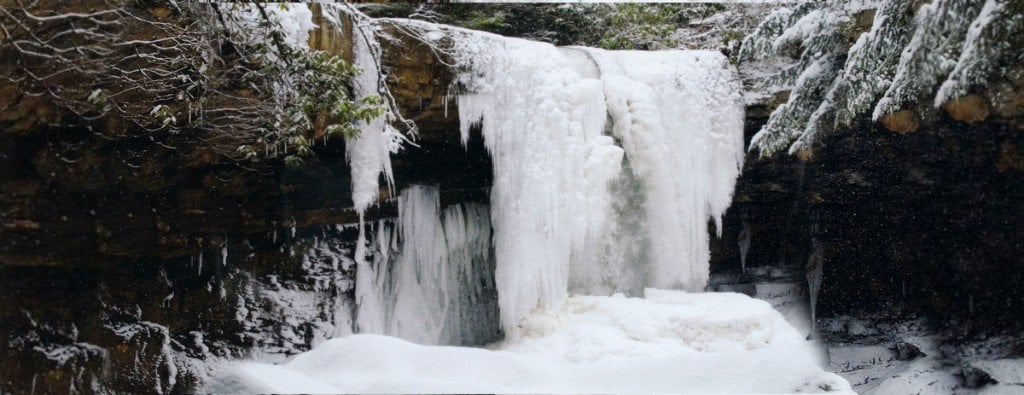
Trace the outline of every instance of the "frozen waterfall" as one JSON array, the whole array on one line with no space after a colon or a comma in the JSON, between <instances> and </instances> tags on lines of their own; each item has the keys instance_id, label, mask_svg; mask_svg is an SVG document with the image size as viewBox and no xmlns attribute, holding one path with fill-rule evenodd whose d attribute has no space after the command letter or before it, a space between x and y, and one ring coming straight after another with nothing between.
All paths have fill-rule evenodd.
<instances>
[{"instance_id":1,"label":"frozen waterfall","mask_svg":"<svg viewBox=\"0 0 1024 395\"><path fill-rule=\"evenodd\" d=\"M552 45L415 21L391 20L452 62L458 78L450 89L456 96L463 145L478 131L493 162L490 204L464 203L442 208L439 186L412 185L398 194L398 219L362 224L356 252L355 334L327 342L280 365L248 363L237 366L210 386L218 392L493 392L500 393L679 392L849 392L848 382L818 367L816 350L770 304L735 293L702 293L709 277L709 221L721 232L721 218L730 203L743 158L743 110L738 79L724 55L707 51L608 51ZM365 145L372 156L350 151L357 202L371 205L380 173L388 174L382 142L387 133L372 128ZM356 51L373 49L359 44Z\"/></svg>"},{"instance_id":2,"label":"frozen waterfall","mask_svg":"<svg viewBox=\"0 0 1024 395\"><path fill-rule=\"evenodd\" d=\"M463 207L461 224L447 225L448 214L440 213L436 188L414 187L401 193L399 225L376 224L371 263L362 231L357 248L357 331L388 334L427 344L458 344L475 337L473 328L461 327L455 318L465 297L460 281L479 282L481 276L493 276L501 328L508 339L517 337L525 316L559 310L570 294L608 295L619 292L638 297L648 287L702 292L709 277L709 219L719 229L743 161L743 110L738 79L724 56L714 51L608 51L589 48L560 48L549 44L402 19L404 27L421 30L420 38L455 60L458 113L463 144L478 127L494 165L490 207ZM373 202L380 173L391 182L387 156L393 133L384 124L370 123L349 146L354 182L354 200L360 210ZM373 59L372 40L355 40L356 62L367 70L356 87L368 93L379 68ZM493 247L494 273L481 266L465 271L453 237L487 237L471 242L469 261L485 261ZM490 216L486 225L477 215Z\"/></svg>"},{"instance_id":3,"label":"frozen waterfall","mask_svg":"<svg viewBox=\"0 0 1024 395\"><path fill-rule=\"evenodd\" d=\"M494 183L491 195L491 210L497 266L496 273L502 327L510 338L517 335L520 320L532 313L559 309L569 292L639 292L644 286L702 291L708 279L708 219L714 219L719 230L721 217L730 202L734 185L743 161L743 112L738 81L723 55L709 51L607 51L585 48L558 48L548 44L456 29L453 53L463 70L459 82L465 93L458 95L459 114L464 142L473 128L479 126L494 163ZM624 199L643 200L642 210L625 210ZM627 183L630 178L637 189L613 187L613 183ZM640 251L633 254L617 253L626 250Z\"/></svg>"}]
</instances>

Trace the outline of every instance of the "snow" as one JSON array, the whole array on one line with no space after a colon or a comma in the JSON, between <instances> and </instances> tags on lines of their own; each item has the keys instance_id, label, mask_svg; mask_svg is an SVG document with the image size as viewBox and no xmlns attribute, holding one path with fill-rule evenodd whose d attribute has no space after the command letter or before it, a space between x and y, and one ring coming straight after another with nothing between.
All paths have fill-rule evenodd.
<instances>
[{"instance_id":1,"label":"snow","mask_svg":"<svg viewBox=\"0 0 1024 395\"><path fill-rule=\"evenodd\" d=\"M864 114L878 101L891 84L901 58L901 51L909 43L910 35L906 33L911 29L913 13L908 2L897 0L886 0L877 11L870 31L862 34L850 49L844 70L840 75L828 96L830 100L822 104L835 114L835 128L849 127L854 119ZM811 142L813 136L820 131L808 130L802 139L805 146ZM809 125L813 125L813 118Z\"/></svg>"},{"instance_id":2,"label":"snow","mask_svg":"<svg viewBox=\"0 0 1024 395\"><path fill-rule=\"evenodd\" d=\"M273 27L280 32L283 43L289 46L297 48L309 48L308 41L311 30L317 27L312 21L312 12L306 3L265 3L260 5L250 4L230 7L230 11L237 20L227 26L236 33L254 42L266 41L270 39L267 30L260 27L264 22L271 23ZM261 7L266 13L268 21L265 21L260 11ZM268 56L277 56L273 52Z\"/></svg>"},{"instance_id":3,"label":"snow","mask_svg":"<svg viewBox=\"0 0 1024 395\"><path fill-rule=\"evenodd\" d=\"M790 154L815 146L823 135L837 129L845 129L870 115L876 121L899 111L908 111L911 117L924 122L935 121L938 109L948 101L972 93L985 92L990 104L1002 103L1022 73L1011 65L1024 63L1024 54L1017 50L1024 42L1024 7L1016 0L937 0L923 3L898 0L849 2L810 2L791 13L779 11L769 16L756 31L745 39L740 54L741 65L753 91L745 96L764 105L773 92L791 91L788 102L775 109L765 127L754 137L751 147L767 157L788 147ZM870 30L862 34L848 26L859 13L869 9L877 10ZM846 50L851 34L859 34L855 43ZM807 7L817 8L794 20ZM789 65L779 58L790 58Z\"/></svg>"},{"instance_id":4,"label":"snow","mask_svg":"<svg viewBox=\"0 0 1024 395\"><path fill-rule=\"evenodd\" d=\"M779 48L794 42L798 44L810 39L820 32L823 23L829 18L826 10L817 9L809 12L783 31L772 43L772 48Z\"/></svg>"},{"instance_id":5,"label":"snow","mask_svg":"<svg viewBox=\"0 0 1024 395\"><path fill-rule=\"evenodd\" d=\"M957 389L962 389L960 380L948 368L949 364L941 360L936 338L927 336L905 338L922 351L923 355L910 361L900 360L891 348L891 344L873 345L845 345L837 347L829 347L830 366L829 370L837 372L847 378L857 392L868 395L905 394L947 394L960 393ZM858 320L853 319L845 324L849 326Z\"/></svg>"},{"instance_id":6,"label":"snow","mask_svg":"<svg viewBox=\"0 0 1024 395\"><path fill-rule=\"evenodd\" d=\"M1024 359L997 359L995 360L990 360L974 361L969 363L973 368L981 370L988 375L991 379L1000 384L1013 385L1020 386L1024 385Z\"/></svg>"},{"instance_id":7,"label":"snow","mask_svg":"<svg viewBox=\"0 0 1024 395\"><path fill-rule=\"evenodd\" d=\"M843 379L816 366L811 345L768 304L739 294L721 293L703 294L647 289L644 299L616 296L577 296L569 298L559 311L529 316L530 327L522 337L494 345L489 349L419 345L391 337L376 335L354 335L329 341L281 365L250 363L235 364L203 390L217 392L334 393L589 393L600 392L773 393L811 392L852 393Z\"/></svg>"},{"instance_id":8,"label":"snow","mask_svg":"<svg viewBox=\"0 0 1024 395\"><path fill-rule=\"evenodd\" d=\"M130 367L133 374L155 377L153 390L157 393L163 393L165 386L169 393L176 384L177 376L177 367L173 351L170 344L171 338L169 329L165 326L149 321L140 321L135 323L123 324L109 323L104 325L117 336L128 342L137 342L141 347L135 351L136 364ZM138 361L147 357L146 352L151 350L147 343L155 337L160 341L158 361L153 372L143 372L138 370L147 367ZM161 371L167 373L162 375Z\"/></svg>"}]
</instances>

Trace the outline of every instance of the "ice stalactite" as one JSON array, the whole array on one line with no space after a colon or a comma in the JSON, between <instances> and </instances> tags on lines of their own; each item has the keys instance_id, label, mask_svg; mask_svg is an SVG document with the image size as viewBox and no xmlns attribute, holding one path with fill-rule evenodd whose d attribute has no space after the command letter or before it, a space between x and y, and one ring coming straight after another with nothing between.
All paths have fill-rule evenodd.
<instances>
[{"instance_id":1,"label":"ice stalactite","mask_svg":"<svg viewBox=\"0 0 1024 395\"><path fill-rule=\"evenodd\" d=\"M491 231L487 208L481 204L467 203L440 210L439 193L436 187L414 186L403 191L399 199L399 218L396 225L382 220L375 225L377 233L372 242L374 259L373 263L358 266L356 292L358 307L356 324L360 333L374 333L391 335L422 344L476 345L495 340L497 324L487 325L495 320L495 306L489 304L494 290L491 262Z\"/></svg>"},{"instance_id":2,"label":"ice stalactite","mask_svg":"<svg viewBox=\"0 0 1024 395\"><path fill-rule=\"evenodd\" d=\"M748 222L744 221L737 239L740 256L741 266L741 272L745 273L747 255L752 241L752 231Z\"/></svg>"},{"instance_id":3,"label":"ice stalactite","mask_svg":"<svg viewBox=\"0 0 1024 395\"><path fill-rule=\"evenodd\" d=\"M388 282L388 275L391 270L392 252L397 249L397 239L394 233L394 226L388 221L379 219L373 228L376 232L372 244L373 261L361 261L356 264L355 302L357 306L355 324L356 332L381 334L386 332L385 317L390 316L390 311L386 309L385 299L390 292L391 286ZM359 244L363 247L363 232L370 226L364 225L360 227ZM357 254L365 254L357 249Z\"/></svg>"},{"instance_id":4,"label":"ice stalactite","mask_svg":"<svg viewBox=\"0 0 1024 395\"><path fill-rule=\"evenodd\" d=\"M533 312L557 309L566 298L572 284L582 290L622 291L625 285L607 284L608 271L647 273L641 285L702 291L708 279L708 218L714 218L720 231L720 217L728 206L743 157L743 112L738 81L722 54L698 51L614 52L582 48L557 48L548 44L453 29L455 57L464 71L457 82L465 92L457 98L464 142L472 128L479 126L494 163L494 183L490 197L497 263L496 274L502 326L507 336L516 337L520 320ZM643 262L627 261L609 262L607 251L628 248L624 243L639 240L650 245ZM623 196L644 201L642 213L624 214ZM640 191L612 187L626 182L625 167ZM620 237L630 225L644 237Z\"/></svg>"},{"instance_id":5,"label":"ice stalactite","mask_svg":"<svg viewBox=\"0 0 1024 395\"><path fill-rule=\"evenodd\" d=\"M620 173L623 150L603 133L606 115L603 87L598 79L582 77L575 69L573 61L552 45L479 33L472 33L456 41L458 53L470 68L461 81L470 92L457 97L463 140L475 123L481 125L485 144L493 160L494 182L491 193L491 218L495 230L496 274L502 327L508 336L516 337L518 321L538 308L544 310L557 309L568 296L569 266L574 255L584 254L589 241L597 238L604 227L610 200L607 183Z\"/></svg>"},{"instance_id":6,"label":"ice stalactite","mask_svg":"<svg viewBox=\"0 0 1024 395\"><path fill-rule=\"evenodd\" d=\"M361 122L359 136L346 138L346 157L351 168L353 205L361 216L365 209L375 202L380 194L380 179L382 175L390 194L394 188L394 178L390 159L390 155L397 152L417 134L416 126L401 115L385 81L386 76L381 71L382 50L380 46L379 35L380 26L373 23L371 19L354 8L345 4L323 4L325 20L341 28L346 25L341 20L346 19L352 23L351 32L353 63L361 72L353 81L353 96L359 98L377 96L381 97L385 111L383 115L368 122ZM403 125L411 138L395 128L393 124Z\"/></svg>"},{"instance_id":7,"label":"ice stalactite","mask_svg":"<svg viewBox=\"0 0 1024 395\"><path fill-rule=\"evenodd\" d=\"M818 296L823 279L824 258L821 244L818 240L814 240L812 244L812 250L808 260L806 269L810 302L812 326L815 322L816 318L816 311Z\"/></svg>"},{"instance_id":8,"label":"ice stalactite","mask_svg":"<svg viewBox=\"0 0 1024 395\"><path fill-rule=\"evenodd\" d=\"M379 193L379 179L383 175L389 189L393 187L393 174L389 155L398 149L400 142L400 133L388 124L384 118L376 118L370 122L362 124L358 137L346 139L346 154L352 173L352 198L355 209L361 212L375 202ZM357 28L353 32L353 41L355 65L364 71L354 80L356 96L360 97L377 94L378 79L383 77L379 70L379 66L370 51L369 38L364 39L362 35L368 34Z\"/></svg>"},{"instance_id":9,"label":"ice stalactite","mask_svg":"<svg viewBox=\"0 0 1024 395\"><path fill-rule=\"evenodd\" d=\"M363 221L365 210L377 201L381 193L380 179L383 175L389 195L394 188L394 178L390 159L390 155L399 151L408 139L392 125L392 121L400 121L410 127L410 133L415 134L415 129L397 111L384 80L385 76L381 71L381 50L377 35L378 27L368 22L366 17L354 9L342 4L324 5L324 15L327 21L339 27L344 27L343 18L352 21L351 35L353 50L353 63L361 72L353 81L353 96L359 98L378 95L386 97L385 106L387 110L384 116L375 118L368 122L360 122L358 136L346 138L346 158L351 169L353 207L359 215L360 228L354 257L357 264L363 264L365 260L365 232Z\"/></svg>"}]
</instances>

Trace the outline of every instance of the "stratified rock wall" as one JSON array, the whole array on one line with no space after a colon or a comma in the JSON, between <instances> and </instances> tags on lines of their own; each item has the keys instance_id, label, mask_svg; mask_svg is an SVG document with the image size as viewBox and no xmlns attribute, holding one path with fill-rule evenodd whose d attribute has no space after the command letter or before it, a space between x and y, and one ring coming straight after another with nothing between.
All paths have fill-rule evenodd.
<instances>
[{"instance_id":1,"label":"stratified rock wall","mask_svg":"<svg viewBox=\"0 0 1024 395\"><path fill-rule=\"evenodd\" d=\"M145 138L122 131L126 124L110 117L91 121L74 117L53 103L26 95L11 83L0 90L0 314L0 392L195 392L212 362L227 358L251 357L271 360L306 350L325 339L353 331L353 257L358 218L352 207L350 178L343 139L316 137L315 158L294 169L276 161L252 166L226 157L202 134ZM397 191L413 184L439 185L442 207L469 201L487 202L492 165L478 135L462 146L454 102L445 103L452 73L431 49L394 26L384 25L390 40L383 42L382 66L401 112L417 123L420 132L406 149L392 157ZM352 22L327 23L317 5L312 8L320 28L311 32L310 47L352 60ZM392 193L382 189L378 203L367 210L367 222L398 216ZM174 23L177 15L156 2L131 11ZM40 1L30 11L45 16L65 3ZM84 2L82 13L98 10ZM0 54L11 49L0 44Z\"/></svg>"},{"instance_id":2,"label":"stratified rock wall","mask_svg":"<svg viewBox=\"0 0 1024 395\"><path fill-rule=\"evenodd\" d=\"M1015 109L1024 85L1014 81L1024 65L1014 60L1017 53L985 53L985 59L960 56L959 63L986 62L984 70L1002 70L1002 74L991 74L987 85L976 83L939 106L935 98L945 77L936 58L953 59L944 72L948 74L958 56L1014 44L1021 36L1004 34L1024 26L1024 19L1011 13L1017 3L994 1L984 8L972 2L940 1L923 6L892 0L883 11L861 10L835 31L826 29L819 34L842 34L860 46L879 43L879 35L907 23L901 34L915 34L913 41L884 49L897 54L904 44L908 46L896 69L888 68L876 93L893 84L883 100L917 100L900 104L907 111L897 111L875 119L863 109L844 127L818 129L809 124L806 134L816 136L816 143L773 158L748 157L721 240L713 241L715 271L740 271L739 240L750 234L747 267L769 265L811 269L810 256L822 258L822 282L817 306L819 317L869 312L887 314L924 314L945 320L956 319L967 329L985 331L1018 327L1024 314L1024 293L1018 285L1024 274L1021 257L1024 252L1024 210L1020 193L1024 187L1020 148L1024 141L1024 118ZM748 136L760 130L774 109L789 98L789 91L762 92L748 108ZM865 59L866 52L854 57L855 45L845 49L850 57L833 87L836 95L856 96L864 92L841 87L859 82L853 77L871 64L851 64L849 59ZM940 52L921 46L941 38L942 28L980 36L984 43L965 41L963 49L942 47ZM955 17L970 21L980 12L1000 12L1004 22L987 25L987 19L968 26L950 26L944 12L960 12ZM813 113L822 121L830 109L824 104ZM871 100L860 104L872 107L882 96L874 93ZM920 76L912 71L924 68L931 74ZM816 40L813 34L796 40ZM802 131L803 124L787 125ZM964 82L949 80L946 85Z\"/></svg>"}]
</instances>

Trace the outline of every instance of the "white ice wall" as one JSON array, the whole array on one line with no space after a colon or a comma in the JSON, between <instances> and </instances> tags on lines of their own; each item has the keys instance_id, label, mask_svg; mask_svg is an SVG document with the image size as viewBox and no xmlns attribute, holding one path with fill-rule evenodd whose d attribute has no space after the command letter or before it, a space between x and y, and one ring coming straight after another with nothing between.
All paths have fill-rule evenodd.
<instances>
[{"instance_id":1,"label":"white ice wall","mask_svg":"<svg viewBox=\"0 0 1024 395\"><path fill-rule=\"evenodd\" d=\"M714 219L720 228L720 218L729 204L743 158L743 111L738 80L723 54L707 51L606 51L594 49L560 49L548 44L457 29L447 30L454 42L453 54L462 70L458 84L466 91L457 98L464 142L473 128L479 126L495 165L491 202L497 263L496 274L502 325L508 337L517 337L520 320L532 312L558 309L567 296L570 282L580 291L615 290L614 273L645 273L640 285L702 291L708 279L708 218ZM623 153L640 191L611 188L609 183L623 180ZM643 214L631 217L620 212L622 198L631 196L644 200ZM648 245L646 254L614 254L641 238ZM623 237L623 222L639 222L638 237ZM620 256L618 263L608 257Z\"/></svg>"}]
</instances>

